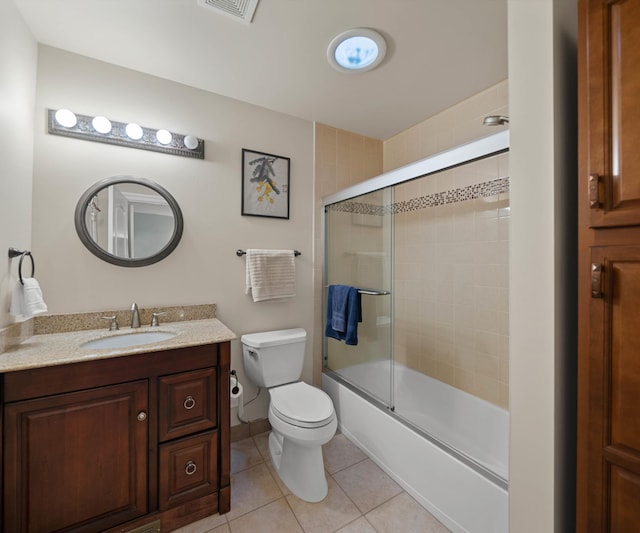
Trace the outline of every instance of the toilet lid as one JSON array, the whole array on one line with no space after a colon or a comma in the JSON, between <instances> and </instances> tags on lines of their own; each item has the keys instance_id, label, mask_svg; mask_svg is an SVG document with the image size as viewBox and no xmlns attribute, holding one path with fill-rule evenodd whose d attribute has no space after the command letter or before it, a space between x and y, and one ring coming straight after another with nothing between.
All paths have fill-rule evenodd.
<instances>
[{"instance_id":1,"label":"toilet lid","mask_svg":"<svg viewBox=\"0 0 640 533\"><path fill-rule=\"evenodd\" d=\"M330 421L335 414L331 399L324 391L303 382L294 383L270 389L271 406L275 414L281 419L294 425L305 427L316 427L324 425Z\"/></svg>"}]
</instances>

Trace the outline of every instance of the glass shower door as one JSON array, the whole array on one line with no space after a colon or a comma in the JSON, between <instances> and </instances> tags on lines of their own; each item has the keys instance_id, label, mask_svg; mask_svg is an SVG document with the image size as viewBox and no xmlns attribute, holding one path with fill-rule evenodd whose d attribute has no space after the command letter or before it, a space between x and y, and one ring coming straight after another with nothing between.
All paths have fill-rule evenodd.
<instances>
[{"instance_id":1,"label":"glass shower door","mask_svg":"<svg viewBox=\"0 0 640 533\"><path fill-rule=\"evenodd\" d=\"M360 296L362 315L362 322L358 324L358 340L355 346L324 335L324 365L348 383L369 394L389 407L393 407L393 349L393 311L391 287L393 276L393 218L390 208L393 202L393 190L389 187L330 205L325 207L325 241L332 248L325 250L325 272L324 325L326 329L328 289L330 285L344 285L357 288Z\"/></svg>"}]
</instances>

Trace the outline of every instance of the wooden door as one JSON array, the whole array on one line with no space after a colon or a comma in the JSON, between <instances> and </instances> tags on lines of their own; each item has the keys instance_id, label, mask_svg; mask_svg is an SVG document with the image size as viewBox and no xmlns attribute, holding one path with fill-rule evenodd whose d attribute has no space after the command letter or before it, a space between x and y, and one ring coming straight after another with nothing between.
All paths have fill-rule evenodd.
<instances>
[{"instance_id":1,"label":"wooden door","mask_svg":"<svg viewBox=\"0 0 640 533\"><path fill-rule=\"evenodd\" d=\"M97 532L147 513L148 384L145 380L13 403L5 405L5 503L4 532L47 533L57 531Z\"/></svg>"},{"instance_id":2,"label":"wooden door","mask_svg":"<svg viewBox=\"0 0 640 533\"><path fill-rule=\"evenodd\" d=\"M579 0L579 159L578 226L579 246L578 301L578 395L577 502L576 531L580 533L636 533L640 531L640 0Z\"/></svg>"},{"instance_id":3,"label":"wooden door","mask_svg":"<svg viewBox=\"0 0 640 533\"><path fill-rule=\"evenodd\" d=\"M589 402L583 415L588 415L583 422L587 430L582 446L587 446L588 458L580 476L588 495L584 502L582 531L608 531L618 533L640 531L640 246L605 246L592 248L593 282L589 317L590 321L588 359L583 362L588 368L588 382L581 384L590 390Z\"/></svg>"},{"instance_id":4,"label":"wooden door","mask_svg":"<svg viewBox=\"0 0 640 533\"><path fill-rule=\"evenodd\" d=\"M640 109L639 101L640 87L640 3L636 0L586 0L582 29L585 33L588 56L583 67L587 69L588 83L586 116L580 115L588 129L587 151L584 155L588 160L586 181L581 183L590 190L590 226L597 227L636 225L640 224Z\"/></svg>"}]
</instances>

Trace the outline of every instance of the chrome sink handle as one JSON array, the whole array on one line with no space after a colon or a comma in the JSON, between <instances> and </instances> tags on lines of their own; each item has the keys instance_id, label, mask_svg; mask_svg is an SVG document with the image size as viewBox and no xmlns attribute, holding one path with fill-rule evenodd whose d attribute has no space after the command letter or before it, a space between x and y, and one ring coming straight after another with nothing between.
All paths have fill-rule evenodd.
<instances>
[{"instance_id":1,"label":"chrome sink handle","mask_svg":"<svg viewBox=\"0 0 640 533\"><path fill-rule=\"evenodd\" d=\"M166 315L166 312L153 312L151 321L150 326L155 327L159 326L159 322L158 317L161 316Z\"/></svg>"},{"instance_id":2,"label":"chrome sink handle","mask_svg":"<svg viewBox=\"0 0 640 533\"><path fill-rule=\"evenodd\" d=\"M119 330L119 325L117 321L116 315L112 315L114 316L107 316L101 317L101 319L110 320L111 322L109 327L109 331L115 331Z\"/></svg>"}]
</instances>

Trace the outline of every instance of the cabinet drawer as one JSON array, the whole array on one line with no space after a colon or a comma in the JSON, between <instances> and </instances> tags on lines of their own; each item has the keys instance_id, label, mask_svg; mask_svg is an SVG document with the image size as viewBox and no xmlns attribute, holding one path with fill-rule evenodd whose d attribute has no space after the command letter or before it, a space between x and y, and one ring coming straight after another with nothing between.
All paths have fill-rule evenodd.
<instances>
[{"instance_id":1,"label":"cabinet drawer","mask_svg":"<svg viewBox=\"0 0 640 533\"><path fill-rule=\"evenodd\" d=\"M207 368L199 370L166 376L159 378L159 441L163 442L207 429L211 429L217 426L217 405L216 368Z\"/></svg>"},{"instance_id":2,"label":"cabinet drawer","mask_svg":"<svg viewBox=\"0 0 640 533\"><path fill-rule=\"evenodd\" d=\"M216 492L218 488L217 453L217 430L196 436L179 440L160 446L159 501L159 509L162 511L199 497Z\"/></svg>"}]
</instances>

